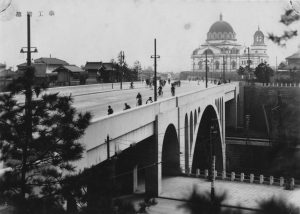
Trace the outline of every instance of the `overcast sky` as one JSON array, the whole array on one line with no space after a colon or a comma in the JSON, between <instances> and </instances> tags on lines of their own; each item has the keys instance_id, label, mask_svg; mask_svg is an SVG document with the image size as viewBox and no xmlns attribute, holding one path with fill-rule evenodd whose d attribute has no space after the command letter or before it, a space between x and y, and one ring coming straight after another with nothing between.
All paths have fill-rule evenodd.
<instances>
[{"instance_id":1,"label":"overcast sky","mask_svg":"<svg viewBox=\"0 0 300 214\"><path fill-rule=\"evenodd\" d=\"M207 32L212 24L219 19L219 14L223 13L223 20L229 22L236 33L238 42L243 45L251 45L253 41L253 35L259 25L261 30L266 34L271 32L280 34L286 29L300 29L300 22L287 28L279 23L280 16L289 5L289 1L281 0L267 0L263 1L253 0L211 0L82 0L1 0L0 9L4 9L7 4L11 3L7 10L0 14L0 63L5 63L9 66L14 66L26 61L26 55L20 53L20 48L26 46L26 11L32 11L32 45L38 48L39 53L33 54L32 58L46 57L50 56L65 60L71 64L83 65L88 61L109 61L113 58L116 59L119 52L124 50L127 64L131 65L138 59L143 67L152 66L153 62L150 57L153 53L153 39L157 38L157 51L160 56L158 67L158 72L191 70L191 52L205 41ZM275 66L275 58L278 57L278 63L288 56L297 51L300 41L299 37L288 42L286 48L279 47L271 42L267 41L270 64ZM22 17L15 17L16 11L22 11ZM49 16L49 10L54 10L55 16ZM43 16L39 16L39 11L43 11Z\"/></svg>"}]
</instances>

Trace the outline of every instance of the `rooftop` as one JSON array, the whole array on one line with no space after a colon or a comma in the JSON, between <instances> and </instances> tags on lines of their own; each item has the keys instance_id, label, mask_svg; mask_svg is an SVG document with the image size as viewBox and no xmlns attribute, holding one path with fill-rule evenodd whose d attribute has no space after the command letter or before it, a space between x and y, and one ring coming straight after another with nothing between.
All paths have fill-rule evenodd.
<instances>
[{"instance_id":1,"label":"rooftop","mask_svg":"<svg viewBox=\"0 0 300 214\"><path fill-rule=\"evenodd\" d=\"M36 59L33 61L36 63L44 63L50 65L69 65L66 61L55 58L49 58L44 57Z\"/></svg>"}]
</instances>

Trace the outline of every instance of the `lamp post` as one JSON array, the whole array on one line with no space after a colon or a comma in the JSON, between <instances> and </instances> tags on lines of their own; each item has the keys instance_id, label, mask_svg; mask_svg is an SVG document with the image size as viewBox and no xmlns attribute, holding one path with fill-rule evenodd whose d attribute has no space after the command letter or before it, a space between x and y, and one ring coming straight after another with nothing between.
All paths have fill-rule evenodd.
<instances>
[{"instance_id":1,"label":"lamp post","mask_svg":"<svg viewBox=\"0 0 300 214\"><path fill-rule=\"evenodd\" d=\"M208 76L208 71L207 60L208 62L207 55L207 49L205 52L205 85L207 89L208 85L208 77L207 74Z\"/></svg>"},{"instance_id":2,"label":"lamp post","mask_svg":"<svg viewBox=\"0 0 300 214\"><path fill-rule=\"evenodd\" d=\"M154 101L157 101L157 58L160 58L160 56L156 54L156 37L154 40L154 55L151 56L151 58L154 58Z\"/></svg>"},{"instance_id":3,"label":"lamp post","mask_svg":"<svg viewBox=\"0 0 300 214\"><path fill-rule=\"evenodd\" d=\"M31 144L33 136L32 135L32 94L32 84L26 84L25 90L25 129L26 127L25 134L25 138L24 142L22 146L22 156L21 177L21 196L22 200L25 200L26 188L26 182L27 164L28 146ZM27 47L23 47L20 52L23 53L27 53L27 68L25 74L26 76L26 72L31 72L31 53L36 52L37 52L37 48L33 47L31 47L31 35L30 20L32 13L33 12L27 12ZM19 11L15 13L17 17L21 17L22 16L20 11ZM54 11L50 11L48 15L53 16L54 15ZM40 11L40 16L42 16L41 12Z\"/></svg>"},{"instance_id":4,"label":"lamp post","mask_svg":"<svg viewBox=\"0 0 300 214\"><path fill-rule=\"evenodd\" d=\"M210 128L210 155L211 173L210 172L211 179L211 203L213 204L215 197L215 187L214 189L215 183L215 176L214 174L215 170L216 158L214 150L214 149L213 135L218 133L217 132L214 125L211 125Z\"/></svg>"}]
</instances>

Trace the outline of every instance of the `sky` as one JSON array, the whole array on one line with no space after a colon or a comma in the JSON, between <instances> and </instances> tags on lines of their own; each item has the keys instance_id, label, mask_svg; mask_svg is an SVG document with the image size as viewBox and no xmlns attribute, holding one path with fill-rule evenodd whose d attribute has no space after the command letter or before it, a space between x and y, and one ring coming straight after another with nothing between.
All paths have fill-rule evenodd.
<instances>
[{"instance_id":1,"label":"sky","mask_svg":"<svg viewBox=\"0 0 300 214\"><path fill-rule=\"evenodd\" d=\"M31 26L31 45L38 48L38 52L32 55L33 59L52 56L79 66L83 65L88 61L99 61L106 62L117 58L120 51L124 51L127 64L131 67L136 60L141 62L142 67L153 66L153 61L150 57L154 54L154 38L157 38L157 54L161 56L158 62L158 72L175 72L191 70L191 52L205 42L207 33L211 25L219 19L219 14L223 13L223 20L231 24L236 34L237 40L241 45L250 46L253 42L253 35L259 26L265 35L272 33L280 35L287 29L300 29L300 22L287 27L279 23L280 17L286 8L291 8L288 0L171 0L0 0L0 55L0 63L15 67L15 66L26 61L26 54L20 53L20 49L27 45L26 11L32 11ZM287 42L286 47L280 47L267 40L269 59L269 65L276 65L276 56L278 64L288 56L299 50L300 36ZM15 17L18 10L22 13L22 17ZM49 16L49 11L54 11L54 16Z\"/></svg>"}]
</instances>

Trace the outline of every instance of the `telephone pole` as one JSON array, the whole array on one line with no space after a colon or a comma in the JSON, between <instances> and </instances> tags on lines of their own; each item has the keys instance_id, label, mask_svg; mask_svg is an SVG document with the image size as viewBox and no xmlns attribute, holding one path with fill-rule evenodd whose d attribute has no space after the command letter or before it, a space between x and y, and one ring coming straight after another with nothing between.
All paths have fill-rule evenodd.
<instances>
[{"instance_id":1,"label":"telephone pole","mask_svg":"<svg viewBox=\"0 0 300 214\"><path fill-rule=\"evenodd\" d=\"M226 66L225 61L225 55L223 55L223 83L225 83L225 64Z\"/></svg>"},{"instance_id":2,"label":"telephone pole","mask_svg":"<svg viewBox=\"0 0 300 214\"><path fill-rule=\"evenodd\" d=\"M154 58L154 101L157 101L157 58L160 58L160 56L156 54L156 37L154 40L154 55L151 56L151 58Z\"/></svg>"},{"instance_id":3,"label":"telephone pole","mask_svg":"<svg viewBox=\"0 0 300 214\"><path fill-rule=\"evenodd\" d=\"M119 57L120 64L121 70L121 75L120 86L121 91L122 89L123 75L123 71L125 60L125 58L124 51L121 51Z\"/></svg>"},{"instance_id":4,"label":"telephone pole","mask_svg":"<svg viewBox=\"0 0 300 214\"><path fill-rule=\"evenodd\" d=\"M250 48L249 47L247 48L248 52L248 62L247 60L248 64L248 68L249 78L250 81L250 75L251 77L250 70Z\"/></svg>"},{"instance_id":5,"label":"telephone pole","mask_svg":"<svg viewBox=\"0 0 300 214\"><path fill-rule=\"evenodd\" d=\"M208 85L208 73L207 58L207 49L205 52L205 59L206 57L205 64L205 83L207 84L205 84L207 89Z\"/></svg>"},{"instance_id":6,"label":"telephone pole","mask_svg":"<svg viewBox=\"0 0 300 214\"><path fill-rule=\"evenodd\" d=\"M24 201L25 199L26 187L26 183L27 163L28 147L31 143L32 139L32 84L31 86L30 84L26 86L25 91L25 115L26 131L26 135L25 142L24 142L22 150L23 154L22 158L21 179L21 196ZM37 51L36 47L33 51L31 51L30 23L30 19L31 13L27 12L27 48L21 48L21 53L27 53L27 69L24 75L28 72L32 72L31 65L31 52L38 52Z\"/></svg>"}]
</instances>

